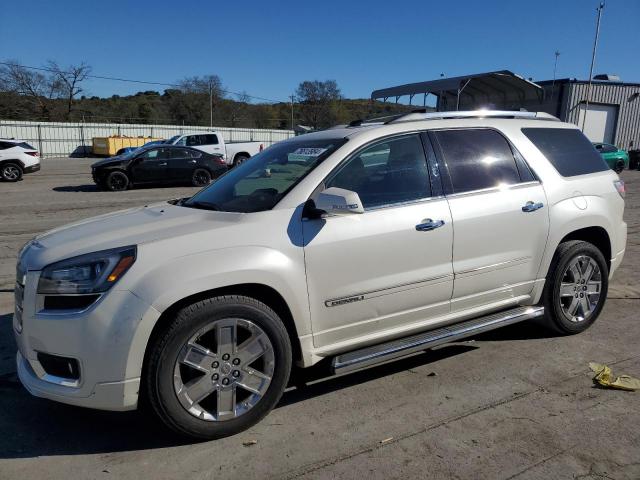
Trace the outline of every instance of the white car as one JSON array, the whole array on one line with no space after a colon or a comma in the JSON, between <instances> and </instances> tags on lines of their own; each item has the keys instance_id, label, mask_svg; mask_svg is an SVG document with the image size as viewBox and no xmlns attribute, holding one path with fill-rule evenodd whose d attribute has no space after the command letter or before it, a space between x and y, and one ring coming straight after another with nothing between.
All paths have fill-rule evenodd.
<instances>
[{"instance_id":1,"label":"white car","mask_svg":"<svg viewBox=\"0 0 640 480\"><path fill-rule=\"evenodd\" d=\"M277 403L287 384L292 364L307 368L327 358L336 372L347 372L519 321L539 319L561 334L581 333L597 319L605 303L608 281L625 253L624 185L576 127L544 114L517 112L455 112L431 114L411 114L383 123L359 124L305 135L277 143L191 197L104 215L41 234L23 248L18 258L14 324L19 378L31 394L69 404L108 410L134 410L144 394L162 420L178 432L200 438L215 438L236 433L261 420Z\"/></svg>"},{"instance_id":2,"label":"white car","mask_svg":"<svg viewBox=\"0 0 640 480\"><path fill-rule=\"evenodd\" d=\"M198 149L211 154L222 154L228 166L237 166L264 149L264 144L258 141L240 142L225 142L223 136L217 132L213 131L212 132L177 135L166 140L165 143L175 145L187 146Z\"/></svg>"},{"instance_id":3,"label":"white car","mask_svg":"<svg viewBox=\"0 0 640 480\"><path fill-rule=\"evenodd\" d=\"M6 181L13 182L21 180L23 175L28 173L32 173L40 170L40 158L37 150L29 144L21 140L9 139L0 139L0 178Z\"/></svg>"}]
</instances>

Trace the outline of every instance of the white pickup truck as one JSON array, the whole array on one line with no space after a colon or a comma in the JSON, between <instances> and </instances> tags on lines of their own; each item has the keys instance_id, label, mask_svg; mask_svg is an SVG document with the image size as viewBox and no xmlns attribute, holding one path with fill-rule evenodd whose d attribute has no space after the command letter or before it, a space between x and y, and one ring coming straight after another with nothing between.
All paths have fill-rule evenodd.
<instances>
[{"instance_id":1,"label":"white pickup truck","mask_svg":"<svg viewBox=\"0 0 640 480\"><path fill-rule=\"evenodd\" d=\"M194 148L213 154L222 154L228 166L236 166L264 149L264 144L258 141L240 142L225 142L222 135L214 131L204 133L198 133L177 135L165 141L167 144L187 146Z\"/></svg>"}]
</instances>

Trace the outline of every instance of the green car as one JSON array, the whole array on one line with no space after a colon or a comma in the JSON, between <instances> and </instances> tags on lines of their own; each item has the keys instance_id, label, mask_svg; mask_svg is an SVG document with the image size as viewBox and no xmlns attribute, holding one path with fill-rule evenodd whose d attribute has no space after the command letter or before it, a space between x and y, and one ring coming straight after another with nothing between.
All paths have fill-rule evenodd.
<instances>
[{"instance_id":1,"label":"green car","mask_svg":"<svg viewBox=\"0 0 640 480\"><path fill-rule=\"evenodd\" d=\"M629 155L625 150L619 149L614 145L605 143L593 143L596 149L607 163L611 169L618 173L622 172L625 168L629 168Z\"/></svg>"}]
</instances>

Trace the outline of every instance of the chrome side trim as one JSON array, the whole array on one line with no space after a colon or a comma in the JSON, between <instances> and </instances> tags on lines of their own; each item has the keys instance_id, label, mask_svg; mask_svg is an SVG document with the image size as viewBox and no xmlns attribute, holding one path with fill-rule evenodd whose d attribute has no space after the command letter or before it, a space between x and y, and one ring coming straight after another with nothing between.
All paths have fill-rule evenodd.
<instances>
[{"instance_id":1,"label":"chrome side trim","mask_svg":"<svg viewBox=\"0 0 640 480\"><path fill-rule=\"evenodd\" d=\"M326 307L332 307L346 304L369 299L391 293L397 293L392 290L400 291L412 289L439 281L444 281L445 279L449 279L453 280L454 276L453 274L446 274L444 275L438 276L414 282L405 283L370 291L355 294L347 296L330 299L324 302Z\"/></svg>"},{"instance_id":2,"label":"chrome side trim","mask_svg":"<svg viewBox=\"0 0 640 480\"><path fill-rule=\"evenodd\" d=\"M461 276L465 276L472 275L476 273L480 273L484 271L491 270L497 270L503 268L507 268L511 266L519 265L531 260L532 257L527 256L525 257L521 257L493 264L475 268L461 271L455 273L455 277Z\"/></svg>"},{"instance_id":3,"label":"chrome side trim","mask_svg":"<svg viewBox=\"0 0 640 480\"><path fill-rule=\"evenodd\" d=\"M516 183L502 186L503 187L491 187L482 189L467 191L466 192L454 193L446 195L447 198L453 198L476 195L483 194L494 193L522 188L528 187L530 186L541 185L541 181L535 180L533 181Z\"/></svg>"},{"instance_id":4,"label":"chrome side trim","mask_svg":"<svg viewBox=\"0 0 640 480\"><path fill-rule=\"evenodd\" d=\"M344 373L353 371L431 348L503 326L542 316L545 308L541 306L532 307L518 307L505 311L477 318L456 324L382 344L376 345L336 356L331 363L336 373Z\"/></svg>"}]
</instances>

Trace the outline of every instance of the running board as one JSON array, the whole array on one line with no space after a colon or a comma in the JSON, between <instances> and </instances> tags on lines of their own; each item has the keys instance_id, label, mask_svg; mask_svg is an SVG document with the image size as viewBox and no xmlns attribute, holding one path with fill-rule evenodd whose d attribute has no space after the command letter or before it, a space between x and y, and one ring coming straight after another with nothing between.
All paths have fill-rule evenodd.
<instances>
[{"instance_id":1,"label":"running board","mask_svg":"<svg viewBox=\"0 0 640 480\"><path fill-rule=\"evenodd\" d=\"M493 314L469 320L415 335L345 353L333 358L332 366L335 373L345 373L364 368L431 348L446 343L452 342L484 332L508 325L542 316L545 308L537 305L532 307L519 307Z\"/></svg>"}]
</instances>

